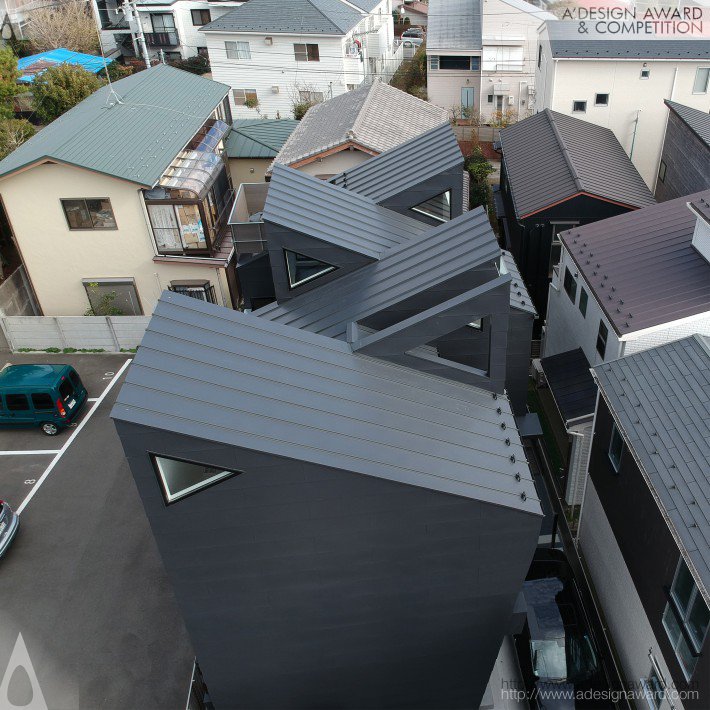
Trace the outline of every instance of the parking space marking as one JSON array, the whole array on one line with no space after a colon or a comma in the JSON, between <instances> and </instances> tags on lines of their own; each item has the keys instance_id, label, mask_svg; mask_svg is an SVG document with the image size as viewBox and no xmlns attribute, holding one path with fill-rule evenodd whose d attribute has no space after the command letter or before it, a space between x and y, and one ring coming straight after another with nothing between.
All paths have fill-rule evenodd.
<instances>
[{"instance_id":1,"label":"parking space marking","mask_svg":"<svg viewBox=\"0 0 710 710\"><path fill-rule=\"evenodd\" d=\"M0 456L21 455L51 455L58 454L61 450L18 450L16 451L0 451Z\"/></svg>"},{"instance_id":2,"label":"parking space marking","mask_svg":"<svg viewBox=\"0 0 710 710\"><path fill-rule=\"evenodd\" d=\"M132 359L128 359L113 377L105 389L93 404L93 405L62 447L57 453L43 473L37 481L28 495L17 508L15 512L20 515L23 511L69 447L85 425L91 418L114 385L120 378L123 373L132 361Z\"/></svg>"},{"instance_id":3,"label":"parking space marking","mask_svg":"<svg viewBox=\"0 0 710 710\"><path fill-rule=\"evenodd\" d=\"M90 402L95 402L99 399L97 398L87 398L87 401Z\"/></svg>"}]
</instances>

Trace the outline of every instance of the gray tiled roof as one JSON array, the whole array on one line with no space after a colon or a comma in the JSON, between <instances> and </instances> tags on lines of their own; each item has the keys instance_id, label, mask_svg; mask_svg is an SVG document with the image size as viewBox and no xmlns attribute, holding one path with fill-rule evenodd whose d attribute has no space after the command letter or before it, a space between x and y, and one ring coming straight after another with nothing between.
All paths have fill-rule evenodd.
<instances>
[{"instance_id":1,"label":"gray tiled roof","mask_svg":"<svg viewBox=\"0 0 710 710\"><path fill-rule=\"evenodd\" d=\"M451 126L447 122L440 125L332 178L330 182L380 202L446 170L462 165L464 159Z\"/></svg>"},{"instance_id":2,"label":"gray tiled roof","mask_svg":"<svg viewBox=\"0 0 710 710\"><path fill-rule=\"evenodd\" d=\"M540 516L540 505L508 402L474 387L454 383L353 352L347 343L172 293L163 293L111 414L114 419L230 445L474 499Z\"/></svg>"},{"instance_id":3,"label":"gray tiled roof","mask_svg":"<svg viewBox=\"0 0 710 710\"><path fill-rule=\"evenodd\" d=\"M364 85L310 108L279 153L274 162L289 165L351 141L380 154L448 121L447 111L377 80L372 85Z\"/></svg>"},{"instance_id":4,"label":"gray tiled roof","mask_svg":"<svg viewBox=\"0 0 710 710\"><path fill-rule=\"evenodd\" d=\"M467 51L482 50L482 9L481 0L430 0L429 7L426 45L428 54L434 51L458 50Z\"/></svg>"},{"instance_id":5,"label":"gray tiled roof","mask_svg":"<svg viewBox=\"0 0 710 710\"><path fill-rule=\"evenodd\" d=\"M708 190L572 229L561 234L561 239L577 265L584 279L607 315L615 331L621 335L710 311L710 265L691 244L696 218L687 206L687 202L700 199L710 200L710 190Z\"/></svg>"},{"instance_id":6,"label":"gray tiled roof","mask_svg":"<svg viewBox=\"0 0 710 710\"><path fill-rule=\"evenodd\" d=\"M406 217L380 206L370 199L342 189L308 174L278 164L274 170L263 212L264 221L274 223L372 258L377 258L386 250L407 240L429 228L418 220Z\"/></svg>"},{"instance_id":7,"label":"gray tiled roof","mask_svg":"<svg viewBox=\"0 0 710 710\"><path fill-rule=\"evenodd\" d=\"M665 100L665 104L686 124L705 145L706 147L710 148L710 114L669 100Z\"/></svg>"},{"instance_id":8,"label":"gray tiled roof","mask_svg":"<svg viewBox=\"0 0 710 710\"><path fill-rule=\"evenodd\" d=\"M552 56L556 58L604 58L627 59L672 59L705 60L710 58L710 43L706 39L665 39L659 36L646 39L634 39L628 35L621 39L609 39L609 35L595 34L591 30L585 34L579 34L579 23L575 21L549 21L545 23L549 37Z\"/></svg>"},{"instance_id":9,"label":"gray tiled roof","mask_svg":"<svg viewBox=\"0 0 710 710\"><path fill-rule=\"evenodd\" d=\"M335 338L344 338L348 322L359 320L466 272L476 265L499 257L500 251L484 210L479 208L437 227L422 225L426 232L385 253L380 259L338 279L280 304L274 303L255 312L261 317Z\"/></svg>"},{"instance_id":10,"label":"gray tiled roof","mask_svg":"<svg viewBox=\"0 0 710 710\"><path fill-rule=\"evenodd\" d=\"M527 312L537 318L537 314L518 267L511 252L501 249L503 262L507 272L512 276L510 298L510 304L512 308Z\"/></svg>"},{"instance_id":11,"label":"gray tiled roof","mask_svg":"<svg viewBox=\"0 0 710 710\"><path fill-rule=\"evenodd\" d=\"M147 71L142 71L113 83L113 89L120 98L120 103L114 100L107 87L103 87L43 129L0 162L0 177L41 161L53 160L74 165L152 188L177 155L201 127L228 92L229 86L161 64Z\"/></svg>"},{"instance_id":12,"label":"gray tiled roof","mask_svg":"<svg viewBox=\"0 0 710 710\"><path fill-rule=\"evenodd\" d=\"M340 0L249 0L199 29L204 32L254 32L298 34L344 35L363 19L363 15Z\"/></svg>"},{"instance_id":13,"label":"gray tiled roof","mask_svg":"<svg viewBox=\"0 0 710 710\"><path fill-rule=\"evenodd\" d=\"M522 218L580 193L587 193L600 198L635 207L653 204L655 200L635 167L610 129L546 109L501 131L500 139L517 218Z\"/></svg>"},{"instance_id":14,"label":"gray tiled roof","mask_svg":"<svg viewBox=\"0 0 710 710\"><path fill-rule=\"evenodd\" d=\"M594 371L602 393L621 428L625 440L639 462L650 486L680 539L705 588L707 599L710 588L710 339L696 335L595 367Z\"/></svg>"}]
</instances>

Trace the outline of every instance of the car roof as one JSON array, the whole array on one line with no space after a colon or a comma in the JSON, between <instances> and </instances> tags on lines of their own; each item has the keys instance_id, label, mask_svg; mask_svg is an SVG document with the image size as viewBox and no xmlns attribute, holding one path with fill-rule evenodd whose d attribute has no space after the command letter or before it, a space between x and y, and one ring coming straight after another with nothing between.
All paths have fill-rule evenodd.
<instances>
[{"instance_id":1,"label":"car roof","mask_svg":"<svg viewBox=\"0 0 710 710\"><path fill-rule=\"evenodd\" d=\"M13 388L36 387L42 386L45 387L53 386L56 382L58 378L69 366L61 364L24 364L20 365L9 365L0 371L0 388L5 389Z\"/></svg>"}]
</instances>

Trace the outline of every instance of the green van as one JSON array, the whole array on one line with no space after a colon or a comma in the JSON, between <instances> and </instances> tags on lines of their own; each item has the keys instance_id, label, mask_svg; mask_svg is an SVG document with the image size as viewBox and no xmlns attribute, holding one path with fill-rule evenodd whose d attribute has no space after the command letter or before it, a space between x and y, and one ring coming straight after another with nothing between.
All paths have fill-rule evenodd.
<instances>
[{"instance_id":1,"label":"green van","mask_svg":"<svg viewBox=\"0 0 710 710\"><path fill-rule=\"evenodd\" d=\"M0 427L30 427L39 426L45 434L52 436L68 425L77 415L87 398L87 392L77 372L69 365L25 364L21 365L8 365L0 371Z\"/></svg>"}]
</instances>

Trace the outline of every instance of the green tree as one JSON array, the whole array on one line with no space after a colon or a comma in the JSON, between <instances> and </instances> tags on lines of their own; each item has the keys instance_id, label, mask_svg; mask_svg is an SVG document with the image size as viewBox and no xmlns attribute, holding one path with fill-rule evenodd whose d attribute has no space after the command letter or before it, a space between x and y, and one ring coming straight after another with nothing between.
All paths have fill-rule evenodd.
<instances>
[{"instance_id":1,"label":"green tree","mask_svg":"<svg viewBox=\"0 0 710 710\"><path fill-rule=\"evenodd\" d=\"M423 43L418 48L411 60L402 62L395 73L390 83L394 87L418 97L426 100L427 95L426 91L427 81L427 68L426 49Z\"/></svg>"},{"instance_id":2,"label":"green tree","mask_svg":"<svg viewBox=\"0 0 710 710\"><path fill-rule=\"evenodd\" d=\"M35 128L29 121L22 119L13 119L8 119L0 120L0 159L4 158L32 136L35 132Z\"/></svg>"},{"instance_id":3,"label":"green tree","mask_svg":"<svg viewBox=\"0 0 710 710\"><path fill-rule=\"evenodd\" d=\"M37 77L33 83L33 92L36 114L42 122L47 123L57 118L97 90L102 84L101 80L94 74L80 67L71 65L60 65L48 69Z\"/></svg>"},{"instance_id":4,"label":"green tree","mask_svg":"<svg viewBox=\"0 0 710 710\"><path fill-rule=\"evenodd\" d=\"M483 154L481 148L477 145L473 149L470 155L466 158L465 166L470 175L470 205L472 209L481 205L485 206L490 219L494 212L492 190L487 177L494 171L493 167ZM491 219L492 224L495 224L495 220Z\"/></svg>"},{"instance_id":5,"label":"green tree","mask_svg":"<svg viewBox=\"0 0 710 710\"><path fill-rule=\"evenodd\" d=\"M0 118L12 118L13 114L12 100L14 96L26 90L26 88L19 85L17 82L21 74L18 68L18 60L10 48L8 47L0 49Z\"/></svg>"}]
</instances>

